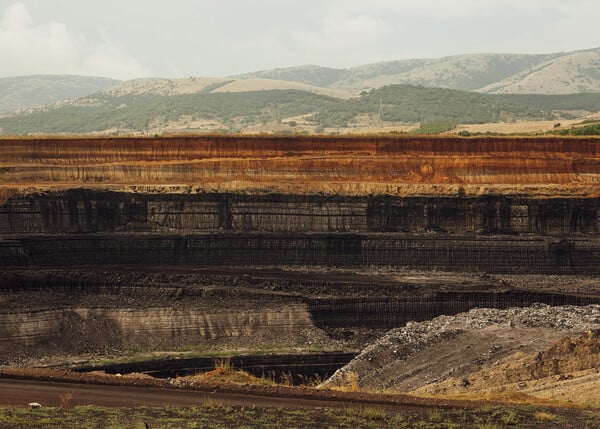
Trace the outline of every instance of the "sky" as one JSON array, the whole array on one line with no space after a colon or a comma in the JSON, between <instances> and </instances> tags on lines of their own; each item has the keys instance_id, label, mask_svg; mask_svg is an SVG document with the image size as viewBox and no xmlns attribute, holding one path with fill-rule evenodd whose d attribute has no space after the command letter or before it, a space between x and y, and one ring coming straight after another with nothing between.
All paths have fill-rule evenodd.
<instances>
[{"instance_id":1,"label":"sky","mask_svg":"<svg viewBox=\"0 0 600 429\"><path fill-rule=\"evenodd\" d=\"M310 64L339 68L344 68L376 62L414 58L432 58L471 53L551 53L600 47L600 1L594 0L251 0L0 0L0 77L40 74L74 74L110 77L123 80L144 77L228 76L259 70Z\"/></svg>"}]
</instances>

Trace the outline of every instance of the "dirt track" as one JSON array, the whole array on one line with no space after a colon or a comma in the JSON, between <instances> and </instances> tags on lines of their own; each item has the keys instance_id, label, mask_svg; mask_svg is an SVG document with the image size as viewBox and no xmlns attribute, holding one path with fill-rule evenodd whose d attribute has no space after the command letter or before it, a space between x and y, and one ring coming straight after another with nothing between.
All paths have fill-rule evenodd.
<instances>
[{"instance_id":1,"label":"dirt track","mask_svg":"<svg viewBox=\"0 0 600 429\"><path fill-rule=\"evenodd\" d=\"M197 387L192 389L89 384L63 382L0 378L0 405L25 406L31 402L38 402L45 406L60 406L60 395L72 393L71 406L92 405L115 407L160 406L185 406L200 405L209 402L229 405L290 408L311 408L322 407L347 409L352 408L374 407L391 411L413 411L446 408L472 408L482 405L476 402L436 400L398 395L370 395L362 393L349 393L314 390L316 389L274 388L258 386L239 386L238 391L220 391L216 389Z\"/></svg>"}]
</instances>

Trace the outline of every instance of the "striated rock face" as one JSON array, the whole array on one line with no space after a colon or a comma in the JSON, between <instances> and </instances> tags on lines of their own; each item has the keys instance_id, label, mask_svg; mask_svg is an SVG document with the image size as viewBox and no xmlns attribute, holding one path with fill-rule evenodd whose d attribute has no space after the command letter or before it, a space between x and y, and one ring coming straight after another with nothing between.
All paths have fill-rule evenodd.
<instances>
[{"instance_id":1,"label":"striated rock face","mask_svg":"<svg viewBox=\"0 0 600 429\"><path fill-rule=\"evenodd\" d=\"M18 338L29 345L42 342L48 342L70 335L81 335L81 329L87 330L87 334L94 332L104 332L109 338L111 331L124 342L131 346L168 345L185 344L185 336L193 336L197 343L221 337L249 337L259 334L258 330L270 328L270 335L283 335L290 330L310 328L312 324L307 309L299 305L275 309L266 308L240 312L232 310L216 312L205 308L194 308L176 309L167 307L163 308L147 308L91 309L87 308L65 309L58 311L42 311L18 316L7 314L1 315L3 335L0 339Z\"/></svg>"},{"instance_id":2,"label":"striated rock face","mask_svg":"<svg viewBox=\"0 0 600 429\"><path fill-rule=\"evenodd\" d=\"M439 292L423 296L414 292L409 298L397 298L377 299L364 297L356 298L332 298L308 299L309 307L313 320L318 327L326 330L348 328L360 326L373 329L380 328L392 328L405 325L410 322L430 320L441 315L454 315L475 308L484 308L505 309L515 307L526 307L540 303L554 306L575 305L579 306L600 303L600 297L576 296L566 294L548 293L539 293L520 290L512 290L500 292Z\"/></svg>"},{"instance_id":3,"label":"striated rock face","mask_svg":"<svg viewBox=\"0 0 600 429\"><path fill-rule=\"evenodd\" d=\"M536 237L509 237L497 236L481 239L389 234L365 235L317 235L305 234L284 235L262 233L252 234L159 235L139 233L101 235L89 234L78 236L31 236L3 242L0 250L5 266L39 265L44 266L116 265L189 265L193 266L306 265L364 266L385 265L408 268L423 268L450 271L483 271L499 273L595 274L599 273L598 258L600 245L598 241L585 239L555 240Z\"/></svg>"},{"instance_id":4,"label":"striated rock face","mask_svg":"<svg viewBox=\"0 0 600 429\"><path fill-rule=\"evenodd\" d=\"M179 347L204 350L249 348L288 349L356 347L391 328L403 326L411 321L422 321L475 308L489 307L503 309L542 303L554 306L600 304L598 293L555 292L519 289L518 284L530 285L536 278L525 275L513 284L499 277L457 274L433 275L423 272L359 275L337 269L314 273L309 270L271 269L195 269L181 270L174 267L98 268L88 266L62 269L35 267L24 269L8 269L0 273L0 345L0 363L19 362L27 358L69 354L114 353L130 350L172 350ZM591 279L564 276L560 279L572 289L585 286Z\"/></svg>"},{"instance_id":5,"label":"striated rock face","mask_svg":"<svg viewBox=\"0 0 600 429\"><path fill-rule=\"evenodd\" d=\"M600 170L600 138L509 138L353 137L292 136L288 137L206 136L202 137L61 139L0 139L0 197L38 190L66 189L76 187L116 190L189 193L194 192L278 192L283 194L390 195L483 195L490 194L582 197L597 196Z\"/></svg>"},{"instance_id":6,"label":"striated rock face","mask_svg":"<svg viewBox=\"0 0 600 429\"><path fill-rule=\"evenodd\" d=\"M46 356L55 353L63 354L104 353L130 349L146 349L169 350L180 346L216 344L223 340L240 345L262 345L276 338L282 339L281 346L295 346L308 337L319 337L319 332L314 326L306 306L296 305L271 306L254 303L252 309L241 310L214 306L208 307L187 304L184 308L162 307L130 308L63 308L55 310L27 311L0 314L0 343L6 346L0 354L0 363L13 362L21 357Z\"/></svg>"}]
</instances>

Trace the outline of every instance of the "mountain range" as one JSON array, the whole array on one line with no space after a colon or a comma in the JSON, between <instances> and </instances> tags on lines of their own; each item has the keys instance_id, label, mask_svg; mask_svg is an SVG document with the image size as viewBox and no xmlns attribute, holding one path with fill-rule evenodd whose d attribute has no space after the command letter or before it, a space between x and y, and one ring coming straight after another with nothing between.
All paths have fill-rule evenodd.
<instances>
[{"instance_id":1,"label":"mountain range","mask_svg":"<svg viewBox=\"0 0 600 429\"><path fill-rule=\"evenodd\" d=\"M307 66L268 70L245 74L236 78L260 78L298 82L319 87L355 92L396 84L406 84L471 91L494 94L562 94L588 92L600 92L600 48L590 50L542 55L508 54L478 54L453 56L435 59L425 59L405 60L377 63L346 69L336 69L314 66Z\"/></svg>"},{"instance_id":2,"label":"mountain range","mask_svg":"<svg viewBox=\"0 0 600 429\"><path fill-rule=\"evenodd\" d=\"M266 70L227 77L194 77L178 79L151 78L122 81L97 77L40 75L0 79L0 126L4 133L61 132L99 132L150 129L241 130L260 124L278 124L283 118L295 123L308 117L317 128L346 127L351 123L441 121L451 123L469 123L531 119L568 119L600 111L596 96L575 98L567 96L553 100L549 95L600 93L600 48L572 52L534 55L520 54L471 54L432 59L419 59L382 62L344 69L328 68L313 65ZM547 95L534 102L531 94ZM436 106L436 100L443 100L444 106ZM452 103L462 109L453 111ZM478 111L473 106L486 106ZM427 88L439 88L432 92Z\"/></svg>"}]
</instances>

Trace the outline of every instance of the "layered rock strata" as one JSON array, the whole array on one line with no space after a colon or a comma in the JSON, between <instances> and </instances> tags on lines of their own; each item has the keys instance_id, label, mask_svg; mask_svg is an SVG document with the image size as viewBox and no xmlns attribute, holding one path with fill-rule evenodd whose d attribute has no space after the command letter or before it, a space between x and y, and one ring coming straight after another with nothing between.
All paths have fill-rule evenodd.
<instances>
[{"instance_id":1,"label":"layered rock strata","mask_svg":"<svg viewBox=\"0 0 600 429\"><path fill-rule=\"evenodd\" d=\"M414 321L425 321L441 315L451 315L476 307L508 308L543 303L555 306L600 304L599 291L588 288L591 277L561 276L560 283L567 286L562 292L555 285L544 291L535 286L541 281L552 286L556 279L542 276L485 276L474 274L387 271L359 268L359 274L341 270L310 270L298 267L209 269L168 267L88 267L62 269L37 267L9 269L0 272L0 342L7 347L0 348L0 364L20 362L35 356L118 353L129 350L170 350L177 348L199 350L264 349L289 350L351 348L361 347L389 329Z\"/></svg>"},{"instance_id":2,"label":"layered rock strata","mask_svg":"<svg viewBox=\"0 0 600 429\"><path fill-rule=\"evenodd\" d=\"M506 195L587 197L598 196L600 139L590 138L453 138L413 137L204 136L194 137L134 138L0 139L0 182L4 198L25 192L83 187L88 188L167 193L226 192L276 192L284 194L389 195Z\"/></svg>"},{"instance_id":3,"label":"layered rock strata","mask_svg":"<svg viewBox=\"0 0 600 429\"><path fill-rule=\"evenodd\" d=\"M245 269L286 265L306 275L325 265L349 271L385 268L515 275L586 275L593 279L600 271L600 138L452 138L412 137L202 136L151 138L38 138L0 140L0 267L11 274L60 267L66 270L89 270L95 282L103 279L95 270L184 270L191 267ZM356 293L338 297L325 286L317 293L304 294L308 280L296 290L290 285L291 271L275 282L271 291L228 290L227 298L208 307L192 299L178 309L161 299L138 306L128 302L103 308L103 300L90 305L90 291L72 303L33 309L21 302L21 317L9 311L0 312L1 343L48 352L123 349L134 347L167 348L228 338L241 344L252 344L252 338L282 338L301 331L308 333L290 341L296 346L309 338L324 340L326 332L341 338L354 335L357 329L384 329L481 306L503 308L542 302L553 305L583 305L597 303L598 292L570 291L564 286L560 293L512 288L463 294L459 285L448 290L441 280L426 294L413 293L413 286L386 280L387 295L373 287L381 277L368 284L350 281L344 284ZM89 333L84 338L99 338L98 332L113 332L104 343L69 340L75 330ZM54 282L49 277L38 281L33 291L54 290ZM0 278L0 290L13 289L11 276ZM246 306L248 318L236 312L240 305ZM268 324L279 319L292 320L289 324ZM277 296L267 305L261 298Z\"/></svg>"}]
</instances>

